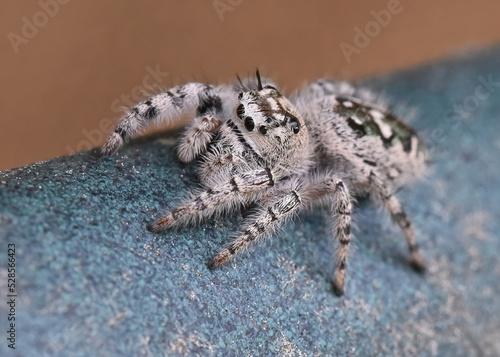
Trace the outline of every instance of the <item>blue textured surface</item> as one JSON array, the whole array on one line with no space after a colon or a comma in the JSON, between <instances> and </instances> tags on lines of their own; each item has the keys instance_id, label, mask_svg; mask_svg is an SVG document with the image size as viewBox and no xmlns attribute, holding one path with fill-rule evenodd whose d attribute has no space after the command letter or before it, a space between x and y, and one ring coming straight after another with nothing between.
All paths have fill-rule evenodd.
<instances>
[{"instance_id":1,"label":"blue textured surface","mask_svg":"<svg viewBox=\"0 0 500 357\"><path fill-rule=\"evenodd\" d=\"M0 354L25 356L222 355L259 356L354 355L489 356L500 355L500 265L499 261L500 173L500 87L493 86L487 99L468 99L481 83L480 76L500 81L500 47L491 51L366 81L367 85L419 110L413 123L434 150L434 163L427 179L400 192L399 196L414 223L429 270L425 276L414 273L407 263L406 243L400 231L370 203L362 200L355 211L357 226L354 252L350 263L345 297L335 297L330 284L333 259L328 217L316 211L288 225L279 237L218 270L210 272L205 265L243 221L240 213L220 221L210 220L198 227L157 235L146 231L146 224L170 207L187 191L196 186L195 165L182 166L175 158L173 135L164 134L136 140L110 159L100 159L91 151L0 173L0 243L1 299L6 301L7 242L16 243L18 301L16 314L17 350L8 350L4 331L1 336ZM470 106L461 120L445 114L455 104ZM6 305L0 302L0 330L7 331Z\"/></svg>"}]
</instances>

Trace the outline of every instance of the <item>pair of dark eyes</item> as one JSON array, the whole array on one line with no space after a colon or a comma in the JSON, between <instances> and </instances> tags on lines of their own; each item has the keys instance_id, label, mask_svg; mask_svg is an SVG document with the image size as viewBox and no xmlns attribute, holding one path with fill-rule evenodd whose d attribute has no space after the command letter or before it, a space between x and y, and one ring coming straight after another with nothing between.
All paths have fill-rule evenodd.
<instances>
[{"instance_id":1,"label":"pair of dark eyes","mask_svg":"<svg viewBox=\"0 0 500 357\"><path fill-rule=\"evenodd\" d=\"M255 123L253 119L249 116L245 116L243 104L239 104L236 111L239 118L239 119L243 120L245 128L249 131L253 131L255 127ZM288 121L294 134L296 134L299 132L300 128L299 124L295 117L288 119ZM259 132L264 135L268 132L268 127L263 125L259 127Z\"/></svg>"},{"instance_id":2,"label":"pair of dark eyes","mask_svg":"<svg viewBox=\"0 0 500 357\"><path fill-rule=\"evenodd\" d=\"M255 123L253 119L249 116L245 116L245 113L243 104L239 104L236 111L239 119L243 120L245 128L249 131L253 131L255 127ZM267 128L263 127L262 125L259 129L260 132L264 134L267 132ZM263 133L263 129L265 129L264 131Z\"/></svg>"},{"instance_id":3,"label":"pair of dark eyes","mask_svg":"<svg viewBox=\"0 0 500 357\"><path fill-rule=\"evenodd\" d=\"M243 104L239 104L236 111L239 119L244 121L245 128L249 131L253 131L254 127L255 129L255 124L252 118L248 116L245 116L245 113Z\"/></svg>"}]
</instances>

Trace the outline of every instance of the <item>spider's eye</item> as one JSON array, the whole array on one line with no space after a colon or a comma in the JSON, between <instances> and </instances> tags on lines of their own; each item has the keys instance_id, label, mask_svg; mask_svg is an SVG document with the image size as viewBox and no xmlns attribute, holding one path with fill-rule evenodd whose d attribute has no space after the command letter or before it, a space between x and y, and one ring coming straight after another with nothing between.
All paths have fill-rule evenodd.
<instances>
[{"instance_id":1,"label":"spider's eye","mask_svg":"<svg viewBox=\"0 0 500 357\"><path fill-rule=\"evenodd\" d=\"M289 123L294 134L295 134L299 133L300 129L300 125L296 117L291 117Z\"/></svg>"},{"instance_id":2,"label":"spider's eye","mask_svg":"<svg viewBox=\"0 0 500 357\"><path fill-rule=\"evenodd\" d=\"M238 106L236 110L237 115L242 121L244 118L244 108L243 104L242 104L238 105Z\"/></svg>"},{"instance_id":3,"label":"spider's eye","mask_svg":"<svg viewBox=\"0 0 500 357\"><path fill-rule=\"evenodd\" d=\"M238 94L238 99L241 100L243 96L243 93L242 92Z\"/></svg>"},{"instance_id":4,"label":"spider's eye","mask_svg":"<svg viewBox=\"0 0 500 357\"><path fill-rule=\"evenodd\" d=\"M254 120L250 117L246 117L244 121L245 128L249 131L253 131L253 130L255 126Z\"/></svg>"},{"instance_id":5,"label":"spider's eye","mask_svg":"<svg viewBox=\"0 0 500 357\"><path fill-rule=\"evenodd\" d=\"M268 131L268 127L263 125L259 127L259 131L262 135L266 135Z\"/></svg>"}]
</instances>

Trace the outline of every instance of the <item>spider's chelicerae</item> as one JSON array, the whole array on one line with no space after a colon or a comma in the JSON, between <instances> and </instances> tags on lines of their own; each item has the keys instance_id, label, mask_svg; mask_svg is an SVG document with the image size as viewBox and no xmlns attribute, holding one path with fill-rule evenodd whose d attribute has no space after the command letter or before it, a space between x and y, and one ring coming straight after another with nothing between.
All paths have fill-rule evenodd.
<instances>
[{"instance_id":1,"label":"spider's chelicerae","mask_svg":"<svg viewBox=\"0 0 500 357\"><path fill-rule=\"evenodd\" d=\"M415 131L382 107L374 105L366 93L356 91L348 84L322 80L315 82L288 98L282 95L273 82L261 79L257 70L256 80L215 86L199 83L189 83L172 88L132 107L122 119L101 149L102 155L109 156L153 122L171 122L189 114L194 118L180 139L178 155L181 162L188 162L201 155L202 161L198 174L203 188L172 211L167 213L148 227L154 233L176 226L195 223L201 219L216 214L228 213L243 204L258 204L255 214L246 220L241 230L228 245L209 262L209 268L216 268L242 252L250 245L273 233L289 218L306 208L325 207L333 219L333 237L338 240L334 278L336 294L343 295L348 253L351 237L352 196L368 195L386 209L405 235L411 256L411 265L420 272L424 266L411 224L395 195L396 191L421 173L425 167L426 157L424 148Z\"/></svg>"}]
</instances>

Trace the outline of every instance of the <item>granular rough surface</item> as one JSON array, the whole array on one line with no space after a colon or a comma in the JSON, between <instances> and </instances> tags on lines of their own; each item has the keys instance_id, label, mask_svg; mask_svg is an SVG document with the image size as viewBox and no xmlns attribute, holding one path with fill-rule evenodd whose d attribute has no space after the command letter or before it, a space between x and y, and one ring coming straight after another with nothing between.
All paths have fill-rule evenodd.
<instances>
[{"instance_id":1,"label":"granular rough surface","mask_svg":"<svg viewBox=\"0 0 500 357\"><path fill-rule=\"evenodd\" d=\"M334 257L328 215L318 212L303 215L273 240L216 271L207 270L206 262L229 240L242 221L245 212L178 231L152 235L145 226L179 201L185 193L197 186L195 165L181 165L175 155L175 134L158 134L137 140L107 159L100 159L93 150L0 173L0 323L1 333L0 356L218 356L223 355L246 356L373 356L377 355L426 356L500 356L500 237L500 119L500 47L489 51L365 81L365 85L419 110L411 125L418 129L434 154L428 178L398 193L414 224L429 271L424 275L417 274L408 266L406 246L402 233L371 203L361 199L355 211L357 227L354 252L350 261L345 297L335 296L330 283ZM7 243L16 243L16 350L7 348Z\"/></svg>"}]
</instances>

